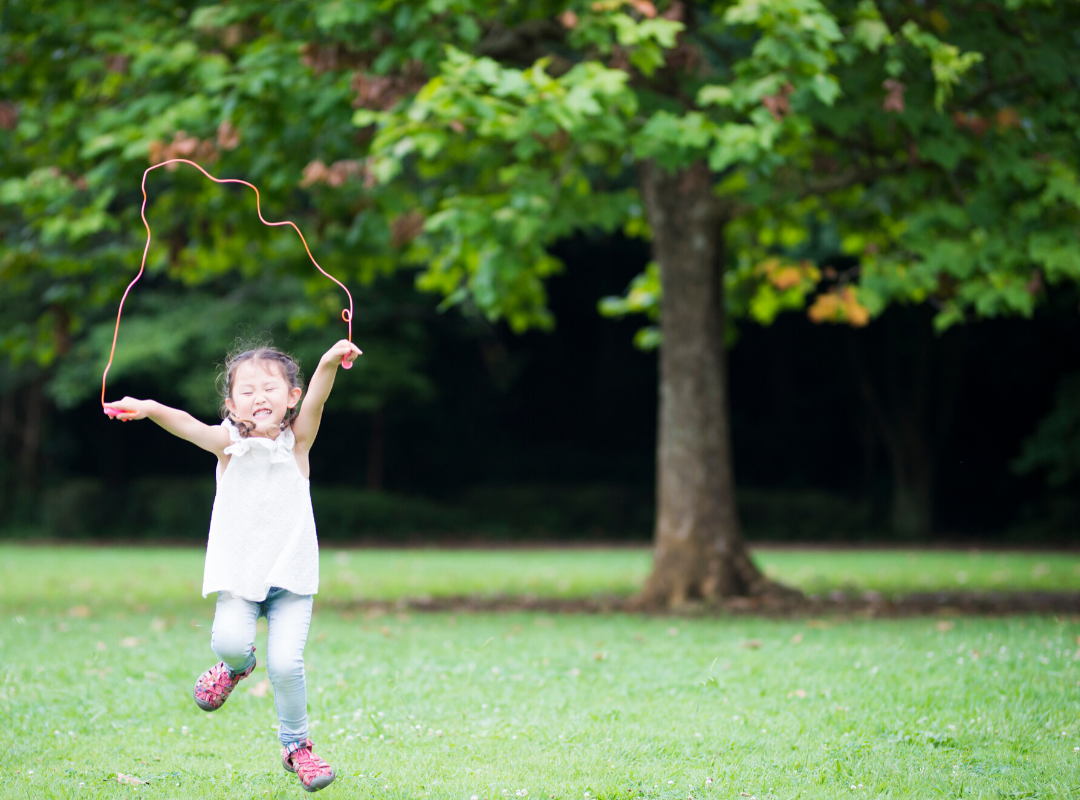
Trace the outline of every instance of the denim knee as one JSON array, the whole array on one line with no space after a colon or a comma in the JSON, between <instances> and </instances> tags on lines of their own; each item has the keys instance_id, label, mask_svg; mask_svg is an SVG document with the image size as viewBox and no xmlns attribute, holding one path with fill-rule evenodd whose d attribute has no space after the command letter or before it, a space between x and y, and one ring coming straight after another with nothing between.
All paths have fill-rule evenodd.
<instances>
[{"instance_id":1,"label":"denim knee","mask_svg":"<svg viewBox=\"0 0 1080 800\"><path fill-rule=\"evenodd\" d=\"M302 656L284 656L271 653L268 657L267 666L268 675L275 690L304 680L304 661Z\"/></svg>"},{"instance_id":2,"label":"denim knee","mask_svg":"<svg viewBox=\"0 0 1080 800\"><path fill-rule=\"evenodd\" d=\"M238 632L215 631L212 631L211 646L216 655L231 667L235 667L248 663L254 651L254 643Z\"/></svg>"}]
</instances>

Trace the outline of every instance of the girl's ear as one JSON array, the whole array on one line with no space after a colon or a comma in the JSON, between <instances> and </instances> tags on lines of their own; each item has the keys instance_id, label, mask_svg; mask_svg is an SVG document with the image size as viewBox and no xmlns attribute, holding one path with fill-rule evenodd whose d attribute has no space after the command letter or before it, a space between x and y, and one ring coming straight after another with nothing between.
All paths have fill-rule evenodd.
<instances>
[{"instance_id":1,"label":"girl's ear","mask_svg":"<svg viewBox=\"0 0 1080 800\"><path fill-rule=\"evenodd\" d=\"M226 406L229 411L234 415L236 414L236 407L231 397L227 397L225 401Z\"/></svg>"},{"instance_id":2,"label":"girl's ear","mask_svg":"<svg viewBox=\"0 0 1080 800\"><path fill-rule=\"evenodd\" d=\"M295 407L301 398L302 392L300 388L297 387L290 390L287 406L290 409Z\"/></svg>"}]
</instances>

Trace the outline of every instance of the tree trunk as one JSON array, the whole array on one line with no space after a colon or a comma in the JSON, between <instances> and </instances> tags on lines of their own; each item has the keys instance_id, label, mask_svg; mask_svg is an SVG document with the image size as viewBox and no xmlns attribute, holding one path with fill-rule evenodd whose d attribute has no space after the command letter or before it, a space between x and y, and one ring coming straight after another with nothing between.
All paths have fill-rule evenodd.
<instances>
[{"instance_id":1,"label":"tree trunk","mask_svg":"<svg viewBox=\"0 0 1080 800\"><path fill-rule=\"evenodd\" d=\"M932 443L928 439L925 421L928 373L927 350L924 342L919 342L912 359L896 349L897 339L893 336L887 337L888 344L880 358L876 359L884 373L884 390L877 388L854 334L849 341L849 352L864 405L882 443L889 462L891 481L889 524L892 533L902 539L926 539L933 534L933 476ZM884 320L882 324L895 324L895 320Z\"/></svg>"},{"instance_id":2,"label":"tree trunk","mask_svg":"<svg viewBox=\"0 0 1080 800\"><path fill-rule=\"evenodd\" d=\"M760 594L777 587L765 578L749 557L737 516L730 437L724 340L722 243L725 218L713 193L709 169L701 162L680 173L672 174L649 162L640 167L640 185L653 237L654 255L660 267L662 294L657 471L657 511L653 570L636 602L639 607L676 607L688 601Z\"/></svg>"},{"instance_id":3,"label":"tree trunk","mask_svg":"<svg viewBox=\"0 0 1080 800\"><path fill-rule=\"evenodd\" d=\"M910 414L901 418L895 425L897 442L885 448L890 456L892 475L892 490L890 526L895 536L905 539L925 539L931 537L934 529L933 514L933 471L932 445L925 427L925 420L913 418Z\"/></svg>"},{"instance_id":4,"label":"tree trunk","mask_svg":"<svg viewBox=\"0 0 1080 800\"><path fill-rule=\"evenodd\" d=\"M932 330L932 312L928 309L893 309L877 325L882 327L884 336L873 362L878 368L873 371L864 356L861 342L866 333L854 334L849 341L849 352L866 409L887 454L892 478L889 522L892 533L902 539L930 539L935 531L934 508L937 453L948 432L961 379L965 339L963 330L950 331L938 338Z\"/></svg>"}]
</instances>

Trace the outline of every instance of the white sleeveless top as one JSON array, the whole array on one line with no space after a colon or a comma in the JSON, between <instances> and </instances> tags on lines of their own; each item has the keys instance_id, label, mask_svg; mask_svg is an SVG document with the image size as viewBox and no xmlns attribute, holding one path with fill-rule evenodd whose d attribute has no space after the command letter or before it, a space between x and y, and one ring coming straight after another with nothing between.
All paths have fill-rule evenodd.
<instances>
[{"instance_id":1,"label":"white sleeveless top","mask_svg":"<svg viewBox=\"0 0 1080 800\"><path fill-rule=\"evenodd\" d=\"M233 443L223 451L232 456L223 473L217 473L217 488L210 525L202 591L204 598L211 592L226 591L250 601L263 601L271 587L279 587L299 595L317 593L319 580L317 535L310 497L309 482L301 473L293 452L295 438L291 429L284 430L274 439L242 436L230 420L222 421Z\"/></svg>"}]
</instances>

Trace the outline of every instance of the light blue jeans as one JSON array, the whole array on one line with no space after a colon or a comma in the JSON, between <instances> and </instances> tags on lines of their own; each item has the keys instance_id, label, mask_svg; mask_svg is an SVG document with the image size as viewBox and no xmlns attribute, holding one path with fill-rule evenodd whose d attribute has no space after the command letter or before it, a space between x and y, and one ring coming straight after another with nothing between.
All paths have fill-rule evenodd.
<instances>
[{"instance_id":1,"label":"light blue jeans","mask_svg":"<svg viewBox=\"0 0 1080 800\"><path fill-rule=\"evenodd\" d=\"M244 672L255 662L254 650L257 618L264 615L268 621L266 664L274 694L279 723L279 738L283 745L308 739L306 684L303 655L310 624L313 602L312 595L298 595L273 586L264 601L256 602L237 597L228 592L219 592L212 631L211 646L216 655L235 673Z\"/></svg>"}]
</instances>

